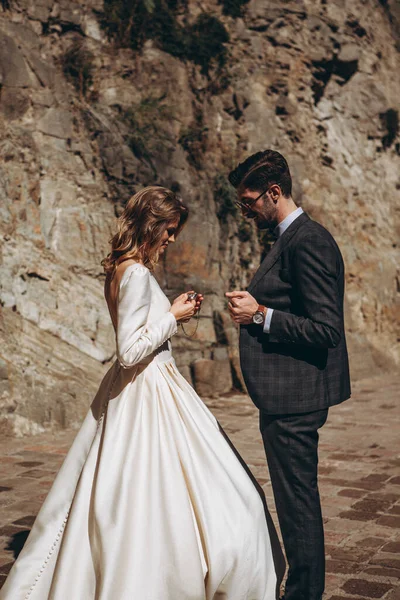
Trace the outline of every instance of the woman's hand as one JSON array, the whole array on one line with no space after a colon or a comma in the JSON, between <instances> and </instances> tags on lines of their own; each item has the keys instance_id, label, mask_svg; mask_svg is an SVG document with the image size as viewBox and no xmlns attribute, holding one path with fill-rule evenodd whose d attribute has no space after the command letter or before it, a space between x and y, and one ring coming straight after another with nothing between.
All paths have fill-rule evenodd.
<instances>
[{"instance_id":1,"label":"woman's hand","mask_svg":"<svg viewBox=\"0 0 400 600\"><path fill-rule=\"evenodd\" d=\"M204 299L204 296L201 294L197 294L196 301L195 309L195 313L193 314L197 314L200 311L201 305ZM186 323L190 321L191 317L181 320L182 323ZM188 292L189 295L192 292Z\"/></svg>"},{"instance_id":2,"label":"woman's hand","mask_svg":"<svg viewBox=\"0 0 400 600\"><path fill-rule=\"evenodd\" d=\"M175 299L171 307L170 311L175 317L178 322L188 322L200 309L203 298L202 294L198 294L196 300L188 300L188 294L193 293L193 290L182 294Z\"/></svg>"}]
</instances>

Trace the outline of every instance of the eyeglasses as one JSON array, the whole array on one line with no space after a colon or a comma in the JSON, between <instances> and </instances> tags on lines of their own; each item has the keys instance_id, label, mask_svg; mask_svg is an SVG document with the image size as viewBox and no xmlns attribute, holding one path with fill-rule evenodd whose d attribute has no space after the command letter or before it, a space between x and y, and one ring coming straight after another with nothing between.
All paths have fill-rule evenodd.
<instances>
[{"instance_id":1,"label":"eyeglasses","mask_svg":"<svg viewBox=\"0 0 400 600\"><path fill-rule=\"evenodd\" d=\"M270 187L269 185L268 188L264 190L261 194L254 199L253 198L250 202L236 201L235 204L238 208L242 209L251 210L251 208L263 195L269 191Z\"/></svg>"}]
</instances>

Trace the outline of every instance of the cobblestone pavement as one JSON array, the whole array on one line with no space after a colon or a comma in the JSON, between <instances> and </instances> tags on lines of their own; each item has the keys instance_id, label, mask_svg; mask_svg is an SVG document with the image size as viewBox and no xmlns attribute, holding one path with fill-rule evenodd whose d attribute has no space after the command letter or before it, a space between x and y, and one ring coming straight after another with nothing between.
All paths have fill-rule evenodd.
<instances>
[{"instance_id":1,"label":"cobblestone pavement","mask_svg":"<svg viewBox=\"0 0 400 600\"><path fill-rule=\"evenodd\" d=\"M326 600L341 600L381 598L385 600L400 600L400 415L399 406L400 378L381 377L362 381L353 386L353 399L339 406L332 408L327 423L320 432L320 484L326 535L327 573ZM64 457L75 435L76 431L65 431L16 440L3 440L0 444L1 481L0 486L0 577L2 583L12 563L14 555L24 539ZM261 440L258 430L257 411L245 395L208 400L207 403L247 462L265 491L270 509L276 522L272 493Z\"/></svg>"}]
</instances>

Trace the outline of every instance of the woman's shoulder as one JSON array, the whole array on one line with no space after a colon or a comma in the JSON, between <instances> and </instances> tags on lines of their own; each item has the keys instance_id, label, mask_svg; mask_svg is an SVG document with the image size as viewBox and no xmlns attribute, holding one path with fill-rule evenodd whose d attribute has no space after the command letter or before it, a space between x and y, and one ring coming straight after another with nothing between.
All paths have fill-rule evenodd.
<instances>
[{"instance_id":1,"label":"woman's shoulder","mask_svg":"<svg viewBox=\"0 0 400 600\"><path fill-rule=\"evenodd\" d=\"M116 282L118 282L120 286L126 281L129 281L130 275L134 274L140 276L146 276L150 273L149 269L142 264L133 260L129 259L124 261L118 265L115 272L115 276Z\"/></svg>"},{"instance_id":2,"label":"woman's shoulder","mask_svg":"<svg viewBox=\"0 0 400 600\"><path fill-rule=\"evenodd\" d=\"M118 265L112 275L107 275L104 289L105 297L111 313L112 315L119 297L121 299L121 294L125 294L131 286L126 285L133 280L131 276L135 276L135 287L141 287L140 282L143 282L143 286L147 286L147 277L150 273L149 269L142 264L129 259L129 260L124 261ZM141 277L139 282L136 276Z\"/></svg>"}]
</instances>

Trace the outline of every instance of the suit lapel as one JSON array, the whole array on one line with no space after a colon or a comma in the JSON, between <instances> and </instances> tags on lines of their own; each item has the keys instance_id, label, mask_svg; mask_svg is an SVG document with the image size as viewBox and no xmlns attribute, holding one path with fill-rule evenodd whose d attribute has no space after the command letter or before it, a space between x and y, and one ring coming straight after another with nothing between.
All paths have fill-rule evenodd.
<instances>
[{"instance_id":1,"label":"suit lapel","mask_svg":"<svg viewBox=\"0 0 400 600\"><path fill-rule=\"evenodd\" d=\"M278 259L285 247L296 232L303 224L309 220L307 213L302 213L286 230L278 239L272 247L257 271L254 276L247 289L251 292L259 281L271 269Z\"/></svg>"}]
</instances>

